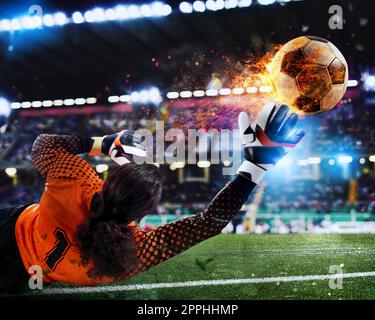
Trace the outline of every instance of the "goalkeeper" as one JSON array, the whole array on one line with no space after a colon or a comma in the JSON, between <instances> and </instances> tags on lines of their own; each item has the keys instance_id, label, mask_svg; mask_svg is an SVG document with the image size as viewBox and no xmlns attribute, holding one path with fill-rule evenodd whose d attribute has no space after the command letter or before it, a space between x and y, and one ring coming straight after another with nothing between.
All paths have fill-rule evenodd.
<instances>
[{"instance_id":1,"label":"goalkeeper","mask_svg":"<svg viewBox=\"0 0 375 320\"><path fill-rule=\"evenodd\" d=\"M128 131L107 136L84 139L77 136L40 135L33 144L32 159L45 180L45 188L39 204L26 205L15 208L0 210L0 292L18 292L26 288L29 280L29 267L38 265L43 272L43 283L48 284L58 281L79 285L96 285L125 279L150 268L186 250L202 241L219 234L238 211L264 175L287 151L301 140L305 132L294 128L298 117L285 106L278 107L273 104L265 104L255 126L250 125L247 114L242 112L239 116L239 125L242 136L244 160L232 182L228 183L215 197L205 211L197 215L179 220L150 231L142 231L136 226L135 221L154 211L160 198L162 187L158 170L154 165L146 164L138 165L130 161L133 155L142 157L146 156L140 140ZM111 156L119 165L103 183L85 160L76 155L84 153L94 156L102 154Z\"/></svg>"}]
</instances>

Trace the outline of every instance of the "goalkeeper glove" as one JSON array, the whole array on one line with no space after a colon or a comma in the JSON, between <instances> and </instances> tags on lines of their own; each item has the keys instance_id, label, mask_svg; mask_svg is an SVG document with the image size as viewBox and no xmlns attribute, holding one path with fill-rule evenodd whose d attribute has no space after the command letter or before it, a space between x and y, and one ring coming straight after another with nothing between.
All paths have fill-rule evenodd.
<instances>
[{"instance_id":1,"label":"goalkeeper glove","mask_svg":"<svg viewBox=\"0 0 375 320\"><path fill-rule=\"evenodd\" d=\"M142 138L138 135L134 134L134 132L130 130L124 130L114 134L101 137L92 137L93 143L90 151L88 156L97 156L103 154L111 157L117 164L122 165L131 162L133 156L137 156L143 158L147 157L146 156L145 146L142 142Z\"/></svg>"},{"instance_id":2,"label":"goalkeeper glove","mask_svg":"<svg viewBox=\"0 0 375 320\"><path fill-rule=\"evenodd\" d=\"M298 120L297 114L293 113L288 114L289 109L285 104L278 107L273 103L266 103L259 116L255 126L251 126L247 113L241 112L238 118L239 127L242 137L242 144L245 160L237 171L237 173L248 178L254 183L258 184L268 169L275 165L282 157L286 155L290 148L295 147L301 140L305 134L304 130L294 128Z\"/></svg>"}]
</instances>

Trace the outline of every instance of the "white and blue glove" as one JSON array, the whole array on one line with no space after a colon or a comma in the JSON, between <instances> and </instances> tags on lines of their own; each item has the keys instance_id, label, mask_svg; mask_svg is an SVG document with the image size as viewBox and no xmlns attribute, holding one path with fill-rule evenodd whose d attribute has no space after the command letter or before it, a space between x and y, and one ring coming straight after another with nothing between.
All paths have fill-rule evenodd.
<instances>
[{"instance_id":1,"label":"white and blue glove","mask_svg":"<svg viewBox=\"0 0 375 320\"><path fill-rule=\"evenodd\" d=\"M260 182L267 170L274 166L282 157L286 155L290 148L294 148L301 140L305 134L303 130L295 128L298 118L297 114L289 112L289 107L285 105L277 106L273 103L267 103L263 108L258 118L257 122L253 127L250 123L249 118L247 113L241 112L238 118L239 127L242 137L242 146L245 160L239 168L237 173L246 177L256 184Z\"/></svg>"}]
</instances>

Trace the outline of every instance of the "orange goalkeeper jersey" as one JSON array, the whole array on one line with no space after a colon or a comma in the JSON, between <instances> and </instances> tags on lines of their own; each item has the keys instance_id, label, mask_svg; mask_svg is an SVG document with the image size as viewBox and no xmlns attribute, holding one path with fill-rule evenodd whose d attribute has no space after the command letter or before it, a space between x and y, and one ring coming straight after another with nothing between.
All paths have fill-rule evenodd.
<instances>
[{"instance_id":1,"label":"orange goalkeeper jersey","mask_svg":"<svg viewBox=\"0 0 375 320\"><path fill-rule=\"evenodd\" d=\"M92 262L85 266L81 262L80 253L75 240L75 231L89 213L93 196L102 190L103 182L85 160L77 155L88 151L84 140L77 136L40 135L33 144L32 158L37 168L45 179L45 188L39 204L30 205L21 214L16 223L16 238L22 260L27 271L33 265L41 266L44 274L43 280L47 283L61 281L79 285L95 285L101 283L114 281L109 277L95 279L88 277L88 271L93 267ZM124 279L158 264L189 248L195 244L219 233L239 210L244 200L237 188L229 184L219 193L205 211L193 217L185 218L149 231L141 231L133 222L132 227L137 246L137 262L128 274L124 274Z\"/></svg>"}]
</instances>

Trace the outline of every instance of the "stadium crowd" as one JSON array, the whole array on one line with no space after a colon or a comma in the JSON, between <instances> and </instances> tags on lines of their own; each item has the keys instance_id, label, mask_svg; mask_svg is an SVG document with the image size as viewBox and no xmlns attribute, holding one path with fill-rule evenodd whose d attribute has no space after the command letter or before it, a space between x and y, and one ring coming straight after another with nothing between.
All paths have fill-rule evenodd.
<instances>
[{"instance_id":1,"label":"stadium crowd","mask_svg":"<svg viewBox=\"0 0 375 320\"><path fill-rule=\"evenodd\" d=\"M155 120L163 117L157 110L153 109L146 112L105 112L89 114L64 115L15 117L9 131L1 135L0 142L1 147L0 162L2 168L13 166L30 170L32 166L30 155L32 143L36 136L41 133L71 134L75 133L85 136L103 135L125 129L151 128ZM272 213L309 211L318 213L347 212L352 210L375 213L375 182L373 168L364 166L357 177L358 182L357 199L355 204L348 204L348 180L336 177L330 179L286 181L279 183L268 183L259 209ZM345 104L333 111L319 116L307 122L307 129L310 141L314 141L313 153L328 157L333 154L344 153L361 156L368 155L375 150L375 132L372 128L371 118L361 116L360 120L350 104ZM165 185L162 199L165 209L161 209L159 213L172 213L168 205L177 204L186 208L188 213L205 206L225 182L222 178L212 175L209 183L195 182L179 183L177 178L169 179ZM1 186L0 193L0 205L11 205L38 201L43 187L40 177L30 185L24 182L21 175L16 183L9 181ZM172 125L173 116L165 117L167 125ZM2 173L2 177L6 178L6 174ZM369 170L364 171L365 167Z\"/></svg>"}]
</instances>

